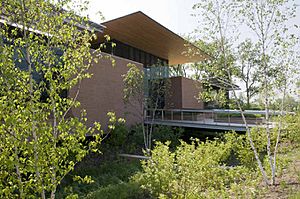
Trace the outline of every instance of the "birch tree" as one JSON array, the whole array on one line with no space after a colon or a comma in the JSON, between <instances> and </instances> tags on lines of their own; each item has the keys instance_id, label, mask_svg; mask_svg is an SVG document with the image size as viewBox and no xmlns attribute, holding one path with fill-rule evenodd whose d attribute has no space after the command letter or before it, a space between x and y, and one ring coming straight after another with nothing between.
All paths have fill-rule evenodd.
<instances>
[{"instance_id":1,"label":"birch tree","mask_svg":"<svg viewBox=\"0 0 300 199\"><path fill-rule=\"evenodd\" d=\"M75 96L67 96L67 92L76 85L80 85L82 79L91 77L88 70L92 63L98 59L99 50L91 51L90 42L95 39L95 34L86 17L80 17L72 10L75 6L80 11L85 10L85 5L68 0L60 1L28 0L1 0L0 47L0 147L0 198L55 198L57 187L67 174L91 151L97 151L97 147L101 140L100 133L100 124L96 123L91 127L85 126L86 116L84 110L79 118L70 115L71 109L80 105ZM90 178L77 176L76 180L91 182ZM93 141L86 143L86 135L93 136Z\"/></svg>"},{"instance_id":2,"label":"birch tree","mask_svg":"<svg viewBox=\"0 0 300 199\"><path fill-rule=\"evenodd\" d=\"M290 28L287 22L292 18L295 17L295 5L291 5L293 1L281 0L270 1L266 0L256 0L254 1L237 1L241 4L240 17L242 20L255 35L259 46L259 58L261 63L262 75L262 90L264 101L265 116L266 126L265 130L267 139L267 152L269 163L271 170L271 184L275 185L276 169L276 155L277 147L275 147L275 151L273 151L274 157L272 154L271 144L270 113L270 100L274 90L274 86L278 79L278 75L270 75L275 72L279 75L279 71L289 70L291 68L286 68L285 65L278 64L274 64L277 49L283 50L290 47L285 45L286 41L290 39L287 35ZM281 57L285 63L287 57Z\"/></svg>"},{"instance_id":3,"label":"birch tree","mask_svg":"<svg viewBox=\"0 0 300 199\"><path fill-rule=\"evenodd\" d=\"M262 162L259 157L259 155L255 146L251 135L251 131L246 120L243 110L237 95L235 91L233 79L234 71L230 64L229 53L233 44L237 39L237 19L236 21L237 6L234 1L222 0L216 0L206 1L204 0L194 6L194 9L200 10L200 14L198 14L199 19L201 17L203 22L198 29L199 35L203 35L203 39L216 43L216 50L220 55L220 63L222 67L218 66L212 67L211 70L214 70L217 75L222 77L228 79L233 91L233 96L236 102L241 114L243 121L245 125L249 141L260 171L263 177L265 184L269 184L268 178Z\"/></svg>"},{"instance_id":4,"label":"birch tree","mask_svg":"<svg viewBox=\"0 0 300 199\"><path fill-rule=\"evenodd\" d=\"M253 97L259 93L260 85L259 79L260 79L260 69L259 65L258 54L255 44L252 43L251 40L247 39L247 40L241 43L238 47L237 58L239 63L237 64L239 67L238 77L242 80L245 85L246 99L247 108L251 107L250 101Z\"/></svg>"},{"instance_id":5,"label":"birch tree","mask_svg":"<svg viewBox=\"0 0 300 199\"><path fill-rule=\"evenodd\" d=\"M235 91L233 89L233 96L236 101L242 116L246 128L249 141L257 162L264 181L266 185L275 184L276 166L276 152L272 153L271 146L270 108L269 103L278 79L279 71L288 70L280 65L274 63L274 58L276 49L286 49L284 44L288 37L282 37L287 34L289 29L286 22L291 18L294 17L295 7L287 1L270 1L266 0L244 1L227 1L218 0L214 1L202 1L194 7L199 8L203 11L204 25L204 31L210 40L216 41L218 45L217 50L222 54L222 63L224 71L232 85L233 74L228 65L228 51L238 38L234 36L238 33L236 28L241 18L242 26L246 31L248 27L255 34L258 47L258 57L260 70L262 71L260 80L262 87L261 92L264 97L265 115L265 126L267 149L267 155L270 169L272 170L270 179L260 159L251 136L251 131L244 116L242 107L239 102ZM279 136L275 150L276 151L280 136Z\"/></svg>"},{"instance_id":6,"label":"birch tree","mask_svg":"<svg viewBox=\"0 0 300 199\"><path fill-rule=\"evenodd\" d=\"M123 91L123 99L126 105L128 105L132 108L136 108L136 112L131 112L128 114L132 114L138 118L139 118L142 128L144 139L144 146L147 153L149 156L152 145L152 135L154 126L153 123L157 115L157 111L160 107L160 103L165 97L169 86L169 82L164 78L158 76L154 77L147 78L143 70L142 70L133 64L129 64L129 69L127 73L123 75L124 88ZM148 120L149 124L145 124ZM147 96L145 92L148 92Z\"/></svg>"}]
</instances>

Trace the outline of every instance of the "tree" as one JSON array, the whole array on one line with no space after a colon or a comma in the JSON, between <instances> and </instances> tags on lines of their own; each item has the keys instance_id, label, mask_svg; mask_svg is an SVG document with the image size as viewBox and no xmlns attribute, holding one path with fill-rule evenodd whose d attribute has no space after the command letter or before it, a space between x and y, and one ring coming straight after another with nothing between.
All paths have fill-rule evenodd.
<instances>
[{"instance_id":1,"label":"tree","mask_svg":"<svg viewBox=\"0 0 300 199\"><path fill-rule=\"evenodd\" d=\"M74 117L69 113L71 109L80 105L75 96L67 96L67 91L76 85L80 85L82 79L91 77L88 70L92 63L98 59L99 50L90 51L90 42L95 38L94 29L90 26L86 17L80 17L71 9L75 6L80 11L85 10L85 4L78 4L68 0L60 1L28 0L1 0L1 9L0 14L3 20L0 25L0 113L0 198L33 198L37 197L44 198L48 197L55 198L56 189L65 176L91 151L97 151L97 147L101 140L100 133L100 124L96 123L91 127L84 126L86 119L84 110L79 118ZM77 176L77 180L91 182L90 178ZM92 141L86 142L86 135L92 136Z\"/></svg>"},{"instance_id":2,"label":"tree","mask_svg":"<svg viewBox=\"0 0 300 199\"><path fill-rule=\"evenodd\" d=\"M218 0L220 1L202 1L193 7L203 10L202 16L204 23L203 31L205 36L208 36L210 41L215 41L217 45L216 51L220 52L222 69L223 73L219 73L219 75L224 74L228 79L231 85L233 92L233 96L236 102L247 130L248 139L249 141L265 183L266 185L275 184L276 158L276 152L280 136L277 137L274 154L271 153L271 135L269 105L271 90L273 92L277 81L277 75L280 75L279 71L283 71L287 68L281 67L277 64L274 64L275 49L285 49L287 45L282 45L286 39L283 39L288 30L286 23L289 18L294 16L294 6L290 7L287 1L269 1L265 0L249 1L244 0L230 1ZM238 100L238 96L233 88L233 78L236 74L230 64L229 54L230 50L237 39L238 32L236 27L239 19L242 19L243 23L252 30L257 35L259 64L262 74L260 79L262 87L262 93L264 97L265 115L265 126L267 145L267 155L270 167L272 171L271 179L270 183L265 169L254 144L251 134L251 131L244 116L242 106ZM216 67L212 70L218 70Z\"/></svg>"},{"instance_id":3,"label":"tree","mask_svg":"<svg viewBox=\"0 0 300 199\"><path fill-rule=\"evenodd\" d=\"M265 118L266 122L267 148L269 164L272 171L271 180L271 184L275 185L276 167L276 160L277 148L280 136L280 129L278 132L277 141L272 155L271 148L271 130L269 125L270 121L270 99L276 83L282 82L281 78L276 75L283 71L287 72L291 69L285 65L281 65L276 58L276 52L289 48L290 46L285 44L289 41L288 32L289 28L287 24L288 20L295 16L295 5L290 6L290 2L285 0L283 1L279 0L273 1L262 0L252 1L245 1L239 1L242 8L240 11L241 15L246 17L240 17L243 21L255 34L257 38L259 49L258 53L261 64L262 76L262 91L264 98ZM285 61L286 56L280 58ZM285 97L282 98L284 101Z\"/></svg>"},{"instance_id":4,"label":"tree","mask_svg":"<svg viewBox=\"0 0 300 199\"><path fill-rule=\"evenodd\" d=\"M234 15L236 12L235 2L231 1L227 1L220 0L216 1L202 1L194 6L195 9L201 9L205 23L203 30L205 34L211 36L207 39L216 43L216 50L220 56L221 62L218 64L222 65L222 71L217 66L211 69L215 71L221 71L216 74L226 76L227 76L232 88L233 88L233 76L232 71L229 64L229 57L228 57L231 46L231 42L233 43L236 32L236 15ZM238 97L236 93L233 89L233 93L235 99L238 107L242 116L244 123L246 127L248 138L249 140L260 170L263 176L265 183L268 184L267 176L262 163L260 159L251 136L251 131L244 116L241 104L238 100Z\"/></svg>"},{"instance_id":5,"label":"tree","mask_svg":"<svg viewBox=\"0 0 300 199\"><path fill-rule=\"evenodd\" d=\"M132 107L136 107L136 112L132 114L139 118L143 128L142 128L144 139L144 143L145 149L148 154L150 153L152 143L153 123L154 120L157 115L157 109L162 108L166 93L169 85L168 80L160 76L160 67L154 68L154 72L149 76L146 74L134 64L128 64L129 69L127 73L123 75L124 88L123 91L123 97L125 104L129 105ZM148 116L150 117L148 121L151 122L148 124L144 124Z\"/></svg>"},{"instance_id":6,"label":"tree","mask_svg":"<svg viewBox=\"0 0 300 199\"><path fill-rule=\"evenodd\" d=\"M218 49L218 43L214 41L215 42L206 43L201 40L196 40L191 42L201 49L205 49L205 51L210 57L210 59L205 59L201 61L194 63L190 64L190 69L192 73L191 78L195 79L200 83L199 88L200 91L198 96L198 100L209 102L213 102L223 106L229 103L227 97L227 93L228 91L226 87L226 82L228 78L224 71L228 70L224 68L223 69L224 65L220 63L222 63L222 57L220 53L217 49ZM228 57L228 63L230 66L230 70L234 72L235 68L233 64L234 62L234 57L232 52L228 52L229 56Z\"/></svg>"},{"instance_id":7,"label":"tree","mask_svg":"<svg viewBox=\"0 0 300 199\"><path fill-rule=\"evenodd\" d=\"M238 47L238 54L237 54L239 62L240 62L239 67L239 72L238 77L242 80L245 85L246 93L246 98L247 108L250 108L251 106L250 102L251 98L258 94L259 90L259 78L260 72L259 67L258 52L257 46L254 45L251 41L252 40L247 39L247 40L241 43Z\"/></svg>"},{"instance_id":8,"label":"tree","mask_svg":"<svg viewBox=\"0 0 300 199\"><path fill-rule=\"evenodd\" d=\"M188 77L188 74L187 73L189 68L188 65L184 64L178 64L176 65L175 65L171 67L170 68L170 75L173 76L177 76Z\"/></svg>"}]
</instances>

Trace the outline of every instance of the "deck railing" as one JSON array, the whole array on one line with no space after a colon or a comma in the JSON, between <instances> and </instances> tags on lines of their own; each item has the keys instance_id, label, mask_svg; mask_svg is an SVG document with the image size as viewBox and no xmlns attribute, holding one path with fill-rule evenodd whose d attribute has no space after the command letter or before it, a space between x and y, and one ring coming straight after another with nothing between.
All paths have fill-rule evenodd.
<instances>
[{"instance_id":1,"label":"deck railing","mask_svg":"<svg viewBox=\"0 0 300 199\"><path fill-rule=\"evenodd\" d=\"M229 125L232 124L244 124L240 111L237 110L221 109L203 110L197 109L146 109L146 121L186 121L197 122L207 124L225 123ZM255 110L245 110L243 112L245 116L247 123L251 125L260 125L265 124L265 111ZM271 111L268 113L272 116L276 115L280 115L280 111Z\"/></svg>"}]
</instances>

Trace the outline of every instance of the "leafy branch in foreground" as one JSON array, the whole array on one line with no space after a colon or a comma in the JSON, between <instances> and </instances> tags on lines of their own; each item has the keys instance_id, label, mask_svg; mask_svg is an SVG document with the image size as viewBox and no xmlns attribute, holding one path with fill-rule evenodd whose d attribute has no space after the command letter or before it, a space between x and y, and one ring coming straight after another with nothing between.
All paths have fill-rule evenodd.
<instances>
[{"instance_id":1,"label":"leafy branch in foreground","mask_svg":"<svg viewBox=\"0 0 300 199\"><path fill-rule=\"evenodd\" d=\"M57 187L67 174L91 151L97 151L97 147L101 140L100 124L96 123L91 127L85 126L86 114L83 110L80 118L74 117L70 112L72 108L78 108L80 104L77 100L77 95L68 97L68 91L76 85L80 85L82 79L91 77L88 70L94 60L99 59L99 50L90 51L90 43L95 37L93 28L89 26L88 19L75 14L72 9L76 4L80 10L84 10L86 5L67 0L63 1L23 0L18 1L10 0L1 1L1 16L4 20L0 25L0 113L0 198L55 198ZM86 136L93 136L93 140L87 143ZM81 29L82 26L87 28Z\"/></svg>"}]
</instances>

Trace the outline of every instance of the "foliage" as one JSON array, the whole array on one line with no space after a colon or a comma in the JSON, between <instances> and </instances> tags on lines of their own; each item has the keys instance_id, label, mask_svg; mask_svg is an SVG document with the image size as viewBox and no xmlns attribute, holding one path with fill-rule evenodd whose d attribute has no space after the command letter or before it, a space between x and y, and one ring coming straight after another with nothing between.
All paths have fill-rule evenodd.
<instances>
[{"instance_id":1,"label":"foliage","mask_svg":"<svg viewBox=\"0 0 300 199\"><path fill-rule=\"evenodd\" d=\"M206 53L212 57L209 59L205 59L196 63L191 64L190 67L192 73L191 77L196 80L200 81L200 84L198 86L199 91L197 98L202 101L212 103L213 105L217 105L217 108L224 107L228 103L227 94L228 90L224 88L228 87L226 84L228 77L226 69L224 69L223 60L222 56L218 50L218 43L214 42L206 43L200 40L193 41L193 43L201 49L205 49ZM234 65L233 66L234 61L234 57L232 52L228 52L230 59L229 63L228 61L229 68L233 73L236 69Z\"/></svg>"},{"instance_id":2,"label":"foliage","mask_svg":"<svg viewBox=\"0 0 300 199\"><path fill-rule=\"evenodd\" d=\"M182 77L188 77L189 65L185 64L178 64L176 65L172 65L174 66L170 67L170 76L175 77L181 76Z\"/></svg>"},{"instance_id":3,"label":"foliage","mask_svg":"<svg viewBox=\"0 0 300 199\"><path fill-rule=\"evenodd\" d=\"M273 110L280 110L281 108L281 106L283 106L285 111L299 111L299 98L296 98L289 94L286 94L284 101L283 100L281 95L280 97L275 99L271 102L270 103L270 108Z\"/></svg>"},{"instance_id":4,"label":"foliage","mask_svg":"<svg viewBox=\"0 0 300 199\"><path fill-rule=\"evenodd\" d=\"M92 154L85 158L83 162L78 165L74 171L67 175L65 179L59 188L58 197L63 198L72 193L74 195L76 194L80 198L99 198L115 197L120 196L120 198L126 198L126 196L142 194L142 190L134 184L129 183L128 181L130 177L140 170L140 165L139 160L134 160L128 161L123 159L119 159L113 155L110 159L109 156L113 154L107 152L103 155L96 154ZM92 176L93 183L88 184L84 184L77 182L75 182L71 179L75 176Z\"/></svg>"},{"instance_id":5,"label":"foliage","mask_svg":"<svg viewBox=\"0 0 300 199\"><path fill-rule=\"evenodd\" d=\"M289 199L299 199L300 197L300 190L299 192L289 197Z\"/></svg>"},{"instance_id":6,"label":"foliage","mask_svg":"<svg viewBox=\"0 0 300 199\"><path fill-rule=\"evenodd\" d=\"M152 151L151 159L146 161L142 161L142 165L143 171L137 174L132 178L133 182L139 183L141 187L149 191L153 197L164 198L214 198L218 197L225 198L233 197L240 198L246 197L251 198L256 198L261 190L255 188L261 182L261 178L256 160L251 148L248 136L244 134L226 133L223 137L210 141L201 142L198 140L193 140L191 144L182 141L175 151L171 150L170 146L170 142L162 143L157 141L156 146ZM251 132L253 141L259 154L259 158L263 163L268 175L271 175L272 170L269 165L267 157L267 144L265 140L264 130L255 127ZM288 159L283 156L277 157L277 177L279 177L284 168L288 165ZM271 145L274 146L276 142L276 134L274 133L271 140Z\"/></svg>"},{"instance_id":7,"label":"foliage","mask_svg":"<svg viewBox=\"0 0 300 199\"><path fill-rule=\"evenodd\" d=\"M206 1L202 0L193 7L196 9L202 11L200 15L204 21L203 26L198 32L205 39L216 44L216 52L220 57L220 67L211 68L215 73L226 79L231 88L237 106L240 111L247 130L247 134L249 142L264 180L265 184L275 184L276 168L276 157L280 141L283 121L279 122L274 149L271 145L271 137L275 134L270 127L271 118L269 113L271 100L276 90L282 92L281 111L284 110L284 102L287 91L290 84L288 78L292 76L293 72L291 68L297 66L295 59L295 44L299 41L294 34L289 33L289 27L288 23L291 18L295 17L295 5L291 5L288 1L277 0L273 1L263 0L259 1L237 0L228 0ZM252 66L256 65L260 72L260 76L256 79L261 83L260 93L263 99L265 114L265 128L267 155L269 164L267 168L271 168L272 172L270 176L268 176L252 138L251 132L243 113L243 108L241 103L234 88L234 76L239 75L241 76L243 67L235 68L235 61L232 57L230 52L234 52L234 44L238 38L239 32L237 28L241 21L244 26L255 34L254 45L253 53L250 57L247 51L251 46L243 47L242 52ZM252 74L251 79L257 75Z\"/></svg>"},{"instance_id":8,"label":"foliage","mask_svg":"<svg viewBox=\"0 0 300 199\"><path fill-rule=\"evenodd\" d=\"M154 142L157 141L164 143L168 141L170 142L169 148L175 148L176 146L180 144L180 138L182 137L184 130L181 128L177 128L168 126L158 125L159 126L155 126L154 129L152 138Z\"/></svg>"},{"instance_id":9,"label":"foliage","mask_svg":"<svg viewBox=\"0 0 300 199\"><path fill-rule=\"evenodd\" d=\"M134 199L138 199L142 198L146 199L147 198L151 198L148 193L144 190L140 188L138 184L129 182L130 183L126 183L112 184L108 186L99 189L93 192L89 193L86 197L86 199L100 199L98 198L105 199L127 199L129 198Z\"/></svg>"},{"instance_id":10,"label":"foliage","mask_svg":"<svg viewBox=\"0 0 300 199\"><path fill-rule=\"evenodd\" d=\"M141 153L142 151L141 149L143 145L142 127L141 125L136 125L129 128L122 124L116 124L115 129L111 132L109 137L105 140L103 145L101 145L101 151L105 152L107 150L111 152L113 150L117 152L130 153ZM152 141L157 141L164 142L169 141L171 142L170 147L174 148L180 143L179 140L183 133L183 129L179 128L174 128L167 126L155 125L153 129Z\"/></svg>"},{"instance_id":11,"label":"foliage","mask_svg":"<svg viewBox=\"0 0 300 199\"><path fill-rule=\"evenodd\" d=\"M96 123L91 128L84 125L87 119L84 110L80 118L74 117L69 113L72 108L78 108L80 104L74 96L67 97L68 90L75 89L75 85L79 85L82 79L92 77L87 71L93 62L99 59L99 50L90 51L90 42L95 39L94 29L89 26L87 17L80 17L72 10L75 6L80 11L84 11L87 5L68 0L60 1L28 0L15 1L11 0L1 0L1 9L0 14L4 19L0 29L0 75L0 156L0 198L7 198L55 198L57 187L68 173L91 151L97 151L97 146L101 140L100 124ZM90 177L73 178L82 181L91 182ZM87 135L93 138L89 141L85 140ZM80 26L87 27L82 29L77 28Z\"/></svg>"},{"instance_id":12,"label":"foliage","mask_svg":"<svg viewBox=\"0 0 300 199\"><path fill-rule=\"evenodd\" d=\"M136 100L137 102L138 103L142 105L144 102L144 95L143 97L144 89L144 74L143 70L139 69L136 65L132 64L128 64L129 69L126 74L123 75L124 88L123 92L124 96L123 98L126 103L128 103L132 100Z\"/></svg>"},{"instance_id":13,"label":"foliage","mask_svg":"<svg viewBox=\"0 0 300 199\"><path fill-rule=\"evenodd\" d=\"M244 134L238 135L235 133L228 133L224 135L224 141L227 142L232 143L232 153L233 157L237 159L237 164L240 165L244 166L254 171L258 169L254 154L252 152L248 136ZM266 152L267 147L267 143L265 141L265 137L264 132L262 128L252 128L251 131L252 138L253 142L255 145L261 161L264 162L266 157L267 151ZM274 146L276 142L276 134L274 133L271 139L271 145ZM266 168L270 169L267 164Z\"/></svg>"},{"instance_id":14,"label":"foliage","mask_svg":"<svg viewBox=\"0 0 300 199\"><path fill-rule=\"evenodd\" d=\"M136 125L129 128L124 124L116 124L115 128L104 141L100 148L100 150L104 153L113 153L111 152L118 153L142 153L142 152L141 148L143 147L144 140L143 142L142 127L141 125Z\"/></svg>"},{"instance_id":15,"label":"foliage","mask_svg":"<svg viewBox=\"0 0 300 199\"><path fill-rule=\"evenodd\" d=\"M250 106L250 102L251 98L255 96L259 91L259 81L261 73L259 66L260 64L258 53L258 46L253 44L251 40L247 39L239 45L238 50L238 54L237 54L239 62L240 62L237 76L242 80L245 85L246 93L246 98L247 108L251 107Z\"/></svg>"},{"instance_id":16,"label":"foliage","mask_svg":"<svg viewBox=\"0 0 300 199\"><path fill-rule=\"evenodd\" d=\"M155 118L156 114L156 110L160 108L165 108L163 103L169 87L169 81L166 79L158 75L157 77L149 77L145 75L144 71L133 64L128 64L129 69L126 74L123 75L124 88L123 91L123 97L125 104L136 108L136 111L129 113L134 115L140 119L140 124L142 124L142 133L144 137L144 147L148 152L151 150L152 142L153 125L151 122ZM145 124L145 119L149 118L151 124Z\"/></svg>"},{"instance_id":17,"label":"foliage","mask_svg":"<svg viewBox=\"0 0 300 199\"><path fill-rule=\"evenodd\" d=\"M108 139L107 137L107 141L111 147L120 147L124 146L126 140L129 132L128 128L125 124L121 123L122 124L116 124L114 129L110 134Z\"/></svg>"},{"instance_id":18,"label":"foliage","mask_svg":"<svg viewBox=\"0 0 300 199\"><path fill-rule=\"evenodd\" d=\"M164 144L158 142L152 151L152 155L150 160L142 162L143 172L138 174L133 177L133 181L140 183L142 187L150 191L153 197L166 198L213 198L220 197L225 198L236 194L237 197L245 196L254 197L255 193L255 189L252 187L255 183L252 178L255 176L250 170L243 166L227 167L224 163L230 156L233 142L223 142L219 140L201 142L198 140L194 140L191 145L182 141L180 146L178 146L175 152L171 152L169 148L170 141ZM240 190L242 186L244 189Z\"/></svg>"},{"instance_id":19,"label":"foliage","mask_svg":"<svg viewBox=\"0 0 300 199\"><path fill-rule=\"evenodd\" d=\"M294 147L296 147L300 145L300 115L298 111L296 114L297 115L292 114L288 115L285 116L284 119L286 122L285 130L282 135L283 141L284 142L288 142Z\"/></svg>"}]
</instances>

